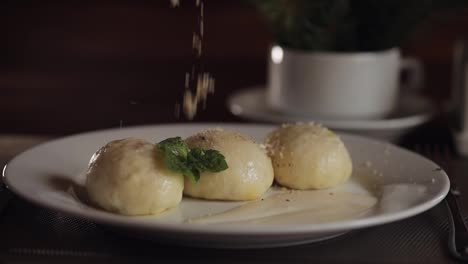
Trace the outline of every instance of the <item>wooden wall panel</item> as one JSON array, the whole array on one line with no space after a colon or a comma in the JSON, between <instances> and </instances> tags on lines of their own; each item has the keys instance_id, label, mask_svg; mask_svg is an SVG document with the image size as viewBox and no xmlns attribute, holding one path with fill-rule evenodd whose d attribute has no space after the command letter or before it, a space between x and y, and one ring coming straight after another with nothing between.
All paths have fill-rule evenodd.
<instances>
[{"instance_id":1,"label":"wooden wall panel","mask_svg":"<svg viewBox=\"0 0 468 264\"><path fill-rule=\"evenodd\" d=\"M175 103L181 99L185 72L190 69L193 59L191 47L191 33L195 25L196 15L194 1L182 0L182 7L175 9L169 7L169 1L99 1L90 2L72 1L9 2L0 4L1 43L0 41L0 133L42 133L67 134L96 129L120 126L121 119L124 125L148 124L185 121L175 119L173 112ZM239 1L206 1L206 7L204 64L216 77L217 89L215 95L208 101L208 109L197 116L196 121L240 121L228 113L225 104L226 97L236 90L265 82L266 56L271 39L267 29L256 12ZM404 47L405 54L422 57L429 73L426 93L436 98L447 97L450 81L452 45L455 39L467 36L468 16L459 15L445 20L434 18L428 30L417 32Z\"/></svg>"}]
</instances>

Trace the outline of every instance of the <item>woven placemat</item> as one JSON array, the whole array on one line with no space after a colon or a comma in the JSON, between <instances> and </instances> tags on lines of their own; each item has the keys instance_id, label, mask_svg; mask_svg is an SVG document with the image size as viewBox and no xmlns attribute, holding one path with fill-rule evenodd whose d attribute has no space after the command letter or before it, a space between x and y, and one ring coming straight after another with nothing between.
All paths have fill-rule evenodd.
<instances>
[{"instance_id":1,"label":"woven placemat","mask_svg":"<svg viewBox=\"0 0 468 264\"><path fill-rule=\"evenodd\" d=\"M132 262L137 261L166 261L187 262L192 261L214 263L224 262L283 263L335 262L356 263L394 263L398 262L445 263L456 262L449 257L446 245L448 229L446 208L444 203L418 216L390 224L354 231L340 237L322 242L298 246L269 249L254 249L242 250L195 248L156 243L114 233L93 223L36 206L15 197L3 214L0 220L0 254L4 259L11 260L22 258L62 260L91 261L101 262L106 261Z\"/></svg>"},{"instance_id":2,"label":"woven placemat","mask_svg":"<svg viewBox=\"0 0 468 264\"><path fill-rule=\"evenodd\" d=\"M397 222L351 232L337 238L317 243L298 246L268 249L250 249L246 250L197 248L177 246L152 242L117 234L91 222L47 209L36 206L14 196L0 216L0 263L26 263L30 262L39 263L100 263L104 262L121 263L149 262L154 263L178 262L185 263L192 262L215 263L354 263L457 263L449 255L447 250L448 222L446 206L442 203L430 210L417 216ZM0 138L1 155L0 162L5 162L15 154L31 146L43 142L45 138L21 136L5 136ZM468 177L460 182L462 191L468 194ZM463 174L468 169L468 164L465 160L456 170ZM468 196L464 195L462 203L468 206Z\"/></svg>"}]
</instances>

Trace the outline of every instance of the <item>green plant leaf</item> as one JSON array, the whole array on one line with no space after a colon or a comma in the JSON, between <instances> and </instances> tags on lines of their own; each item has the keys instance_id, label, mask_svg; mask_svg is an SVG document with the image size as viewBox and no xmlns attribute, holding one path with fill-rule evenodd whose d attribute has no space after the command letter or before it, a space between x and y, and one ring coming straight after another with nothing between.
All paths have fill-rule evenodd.
<instances>
[{"instance_id":1,"label":"green plant leaf","mask_svg":"<svg viewBox=\"0 0 468 264\"><path fill-rule=\"evenodd\" d=\"M186 159L189 151L189 149L187 145L184 140L183 141L181 137L172 137L174 138L169 138L162 141L158 143L158 148L163 149L166 151L170 151L176 156L178 156L184 159Z\"/></svg>"},{"instance_id":2,"label":"green plant leaf","mask_svg":"<svg viewBox=\"0 0 468 264\"><path fill-rule=\"evenodd\" d=\"M448 11L455 12L468 5L468 1L464 0L382 0L378 1L372 0L247 0L263 16L272 33L276 43L284 48L312 51L360 52L384 50L395 47L400 46L413 30L421 26L427 17L434 13L445 14L450 17Z\"/></svg>"},{"instance_id":3,"label":"green plant leaf","mask_svg":"<svg viewBox=\"0 0 468 264\"><path fill-rule=\"evenodd\" d=\"M166 139L158 143L156 146L157 151L159 151L162 157L165 167L170 170L183 175L188 178L193 182L198 182L201 173L206 171L213 172L219 172L228 168L225 158L219 151L208 149L197 148L189 149L186 143L179 137L175 137Z\"/></svg>"},{"instance_id":4,"label":"green plant leaf","mask_svg":"<svg viewBox=\"0 0 468 264\"><path fill-rule=\"evenodd\" d=\"M227 169L228 167L227 162L226 164L225 158L219 151L210 149L206 150L199 148L194 148L189 151L188 160L189 164L197 169L201 172L207 171L212 172L219 172Z\"/></svg>"}]
</instances>

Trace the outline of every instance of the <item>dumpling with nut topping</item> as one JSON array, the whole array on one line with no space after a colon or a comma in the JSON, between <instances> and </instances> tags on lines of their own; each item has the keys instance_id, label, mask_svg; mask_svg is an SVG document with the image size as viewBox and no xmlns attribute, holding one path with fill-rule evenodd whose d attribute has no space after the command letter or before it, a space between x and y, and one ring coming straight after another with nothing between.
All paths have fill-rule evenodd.
<instances>
[{"instance_id":1,"label":"dumpling with nut topping","mask_svg":"<svg viewBox=\"0 0 468 264\"><path fill-rule=\"evenodd\" d=\"M142 139L129 138L127 139L111 141L96 152L91 159L87 172L87 180L86 185L89 197L92 202L106 210L126 215L143 215L156 214L178 205L182 198L183 184L183 176L167 169L164 165L161 155L155 149L155 145Z\"/></svg>"},{"instance_id":2,"label":"dumpling with nut topping","mask_svg":"<svg viewBox=\"0 0 468 264\"><path fill-rule=\"evenodd\" d=\"M269 188L272 184L273 180L273 169L271 161L262 147L247 137L235 132L221 129L212 129L197 134L186 139L187 145L191 148L213 149L219 151L225 158L228 168L219 172L202 172L197 183L186 178L185 182L184 193L189 196L206 199L223 200L252 200L260 198Z\"/></svg>"},{"instance_id":3,"label":"dumpling with nut topping","mask_svg":"<svg viewBox=\"0 0 468 264\"><path fill-rule=\"evenodd\" d=\"M265 143L273 164L276 183L295 189L320 189L329 188L344 182L351 176L352 170L352 164L350 156L344 144L337 135L325 127L311 123L303 124L286 124L272 132L267 137Z\"/></svg>"}]
</instances>

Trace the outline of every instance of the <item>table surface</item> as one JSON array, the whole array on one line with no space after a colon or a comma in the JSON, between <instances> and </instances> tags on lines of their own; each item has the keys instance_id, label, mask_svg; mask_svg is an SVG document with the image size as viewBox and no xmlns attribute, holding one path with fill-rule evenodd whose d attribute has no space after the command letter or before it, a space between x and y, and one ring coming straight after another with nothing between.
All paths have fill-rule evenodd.
<instances>
[{"instance_id":1,"label":"table surface","mask_svg":"<svg viewBox=\"0 0 468 264\"><path fill-rule=\"evenodd\" d=\"M14 196L0 215L0 263L64 263L80 263L85 261L89 263L116 262L120 263L135 262L172 262L241 263L303 263L315 261L323 262L370 263L420 262L425 263L455 263L456 261L449 256L447 247L448 233L448 224L447 209L444 202L426 212L411 218L392 223L351 232L341 237L321 242L298 246L269 249L217 249L184 247L163 244L127 237L111 232L105 228L88 221L68 216L62 213L35 206ZM0 163L4 164L13 156L30 147L51 138L23 135L0 135ZM468 193L468 179L461 174L468 169L468 160L460 158L449 163L446 169L449 174L458 175L457 180L463 193ZM464 196L461 201L464 211L468 211L468 196Z\"/></svg>"}]
</instances>

